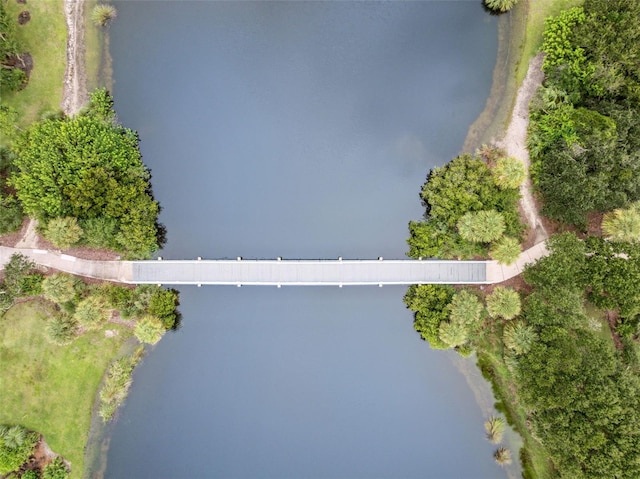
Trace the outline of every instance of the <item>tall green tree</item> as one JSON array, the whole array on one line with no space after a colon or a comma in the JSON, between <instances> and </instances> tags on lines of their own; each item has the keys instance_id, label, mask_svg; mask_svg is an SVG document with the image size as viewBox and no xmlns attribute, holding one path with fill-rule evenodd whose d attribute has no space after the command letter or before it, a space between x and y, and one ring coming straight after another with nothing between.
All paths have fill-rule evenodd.
<instances>
[{"instance_id":1,"label":"tall green tree","mask_svg":"<svg viewBox=\"0 0 640 479\"><path fill-rule=\"evenodd\" d=\"M45 298L56 303L61 305L69 302L75 299L76 295L75 284L75 280L72 276L65 273L57 273L45 278L42 284L42 288Z\"/></svg>"},{"instance_id":2,"label":"tall green tree","mask_svg":"<svg viewBox=\"0 0 640 479\"><path fill-rule=\"evenodd\" d=\"M521 308L521 302L519 293L513 289L497 286L493 292L486 297L487 311L491 317L501 317L508 320L513 318L520 314Z\"/></svg>"},{"instance_id":3,"label":"tall green tree","mask_svg":"<svg viewBox=\"0 0 640 479\"><path fill-rule=\"evenodd\" d=\"M526 171L523 163L519 159L512 157L502 157L497 160L495 165L492 169L492 172L496 185L501 188L519 188L526 178Z\"/></svg>"}]
</instances>

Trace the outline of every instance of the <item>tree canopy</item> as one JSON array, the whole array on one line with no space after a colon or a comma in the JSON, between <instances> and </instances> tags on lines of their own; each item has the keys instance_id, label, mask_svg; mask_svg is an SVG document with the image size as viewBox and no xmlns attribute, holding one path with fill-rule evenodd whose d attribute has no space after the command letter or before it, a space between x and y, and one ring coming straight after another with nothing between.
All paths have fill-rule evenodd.
<instances>
[{"instance_id":1,"label":"tree canopy","mask_svg":"<svg viewBox=\"0 0 640 479\"><path fill-rule=\"evenodd\" d=\"M57 222L60 218L71 217L90 228L87 234L93 246L100 246L122 252L131 257L149 257L159 246L159 230L157 222L160 207L150 194L150 174L142 163L136 133L115 123L109 96L104 89L92 95L92 103L88 113L71 118L45 120L35 123L17 137L13 147L16 154L14 165L17 171L9 178L26 213L46 223Z\"/></svg>"}]
</instances>

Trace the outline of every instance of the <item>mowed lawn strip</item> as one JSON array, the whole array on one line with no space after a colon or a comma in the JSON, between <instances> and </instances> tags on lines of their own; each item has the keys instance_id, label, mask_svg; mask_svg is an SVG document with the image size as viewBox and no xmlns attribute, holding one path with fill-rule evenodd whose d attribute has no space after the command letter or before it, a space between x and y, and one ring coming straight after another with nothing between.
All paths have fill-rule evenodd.
<instances>
[{"instance_id":1,"label":"mowed lawn strip","mask_svg":"<svg viewBox=\"0 0 640 479\"><path fill-rule=\"evenodd\" d=\"M85 333L67 346L56 346L47 341L45 335L46 317L54 312L53 307L42 299L16 305L0 319L0 418L0 424L19 424L42 433L53 451L64 456L72 465L71 478L82 478L84 466L84 449L90 426L92 408L103 373L126 339L131 336L131 331L124 326L108 323L105 329L119 332L113 337L107 339L104 330Z\"/></svg>"},{"instance_id":2,"label":"mowed lawn strip","mask_svg":"<svg viewBox=\"0 0 640 479\"><path fill-rule=\"evenodd\" d=\"M18 92L3 95L2 103L18 110L20 125L24 127L47 113L59 111L62 99L64 75L66 64L66 44L67 32L62 0L42 0L19 4L13 0L6 4L7 10L11 17L17 19L20 12L26 10L30 12L32 18L24 25L16 25L16 31L22 52L27 52L32 55L34 63L29 82L26 88Z\"/></svg>"}]
</instances>

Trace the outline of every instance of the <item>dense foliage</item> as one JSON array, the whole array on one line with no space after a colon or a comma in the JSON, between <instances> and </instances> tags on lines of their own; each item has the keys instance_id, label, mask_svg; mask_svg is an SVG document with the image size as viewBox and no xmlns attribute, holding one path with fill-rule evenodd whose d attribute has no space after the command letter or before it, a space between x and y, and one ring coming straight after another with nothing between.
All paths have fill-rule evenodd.
<instances>
[{"instance_id":1,"label":"dense foliage","mask_svg":"<svg viewBox=\"0 0 640 479\"><path fill-rule=\"evenodd\" d=\"M546 54L544 66L546 80L533 103L529 139L534 179L544 199L543 211L546 215L570 224L585 225L587 213L623 207L626 203L640 199L640 61L640 0L586 0L584 6L571 9L547 21L543 49Z\"/></svg>"},{"instance_id":2,"label":"dense foliage","mask_svg":"<svg viewBox=\"0 0 640 479\"><path fill-rule=\"evenodd\" d=\"M523 226L520 221L518 210L519 193L517 187L510 187L504 182L501 174L494 174L489 166L481 158L463 154L445 165L431 170L421 192L421 197L426 207L425 221L409 223L410 237L407 241L410 247L408 255L412 257L468 258L478 255L487 255L492 241L499 241L505 235L516 238L522 234Z\"/></svg>"},{"instance_id":3,"label":"dense foliage","mask_svg":"<svg viewBox=\"0 0 640 479\"><path fill-rule=\"evenodd\" d=\"M18 470L29 458L32 454L39 439L39 434L28 431L21 426L17 425L8 426L4 425L0 425L0 476L10 472Z\"/></svg>"},{"instance_id":4,"label":"dense foliage","mask_svg":"<svg viewBox=\"0 0 640 479\"><path fill-rule=\"evenodd\" d=\"M88 113L71 118L54 118L35 123L17 137L12 148L16 155L13 163L16 170L10 180L26 213L46 224L49 237L61 246L72 244L84 233L88 244L120 251L132 258L146 258L158 248L160 231L157 221L159 207L150 194L149 173L142 163L138 146L138 137L136 133L117 124L111 107L111 100L106 91L100 90L92 95L92 102ZM61 223L75 217L79 226L65 232Z\"/></svg>"},{"instance_id":5,"label":"dense foliage","mask_svg":"<svg viewBox=\"0 0 640 479\"><path fill-rule=\"evenodd\" d=\"M142 355L142 350L138 349L134 355L120 358L114 361L108 369L105 377L103 386L99 394L101 405L100 403L99 413L101 417L105 422L111 419L117 409L125 400L132 382L131 374L136 365L140 360Z\"/></svg>"}]
</instances>

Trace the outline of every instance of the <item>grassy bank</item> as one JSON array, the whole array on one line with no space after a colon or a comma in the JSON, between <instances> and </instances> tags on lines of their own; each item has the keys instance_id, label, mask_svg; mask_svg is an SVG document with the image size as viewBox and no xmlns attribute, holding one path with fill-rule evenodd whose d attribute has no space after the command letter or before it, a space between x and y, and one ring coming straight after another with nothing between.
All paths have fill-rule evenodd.
<instances>
[{"instance_id":1,"label":"grassy bank","mask_svg":"<svg viewBox=\"0 0 640 479\"><path fill-rule=\"evenodd\" d=\"M47 341L44 334L44 321L52 311L50 304L39 299L14 306L0 321L0 364L11 366L0 368L0 423L19 424L42 433L52 449L72 463L71 478L82 478L84 466L84 449L89 429L96 392L105 370L131 333L131 329L115 324L109 324L107 329L118 332L114 337L106 337L104 330L86 333L67 346L56 346Z\"/></svg>"},{"instance_id":2,"label":"grassy bank","mask_svg":"<svg viewBox=\"0 0 640 479\"><path fill-rule=\"evenodd\" d=\"M16 18L21 11L28 10L31 15L31 20L22 26L16 25L17 36L23 52L29 52L33 58L34 64L27 87L23 90L15 93L4 95L1 102L18 110L20 126L26 126L46 113L60 110L63 90L63 81L66 63L66 43L67 33L62 0L52 1L31 1L23 5L13 1L7 2L7 9L11 17Z\"/></svg>"}]
</instances>

